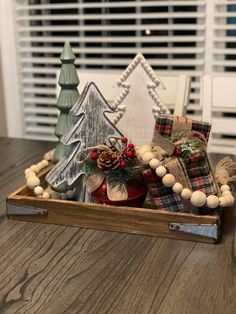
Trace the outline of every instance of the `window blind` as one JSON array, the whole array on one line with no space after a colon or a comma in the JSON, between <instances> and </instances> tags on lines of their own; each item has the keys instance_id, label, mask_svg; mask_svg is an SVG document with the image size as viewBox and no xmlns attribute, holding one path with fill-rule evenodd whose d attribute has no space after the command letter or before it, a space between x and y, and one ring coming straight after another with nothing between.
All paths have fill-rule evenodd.
<instances>
[{"instance_id":1,"label":"window blind","mask_svg":"<svg viewBox=\"0 0 236 314\"><path fill-rule=\"evenodd\" d=\"M130 1L102 0L98 1L94 0L15 0L15 10L14 14L17 37L17 48L21 103L23 115L24 133L25 138L54 140L54 128L57 121L56 96L56 79L60 66L59 58L65 40L69 40L77 57L76 64L78 69L115 70L122 72L137 53L142 52L159 75L184 73L193 77L190 96L189 113L194 113L196 117L200 114L199 97L200 88L199 77L204 73L236 71L236 55L235 50L236 36L231 33L235 28L232 18L236 17L236 11L230 11L229 6L236 5L236 1L204 1L198 0L158 1L136 0Z\"/></svg>"}]
</instances>

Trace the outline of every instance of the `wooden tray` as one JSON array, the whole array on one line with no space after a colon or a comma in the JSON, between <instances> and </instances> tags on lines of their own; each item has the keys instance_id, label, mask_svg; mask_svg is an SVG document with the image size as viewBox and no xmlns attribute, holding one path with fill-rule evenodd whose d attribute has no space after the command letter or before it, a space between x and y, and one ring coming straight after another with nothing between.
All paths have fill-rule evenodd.
<instances>
[{"instance_id":1,"label":"wooden tray","mask_svg":"<svg viewBox=\"0 0 236 314\"><path fill-rule=\"evenodd\" d=\"M153 236L212 243L218 243L220 236L220 215L208 216L200 216L183 213L174 213L143 208L120 207L90 203L84 203L75 201L51 199L47 200L38 198L32 195L32 191L25 186L12 193L7 199L7 214L10 219L14 219L35 222L63 225L111 231ZM50 170L48 168L40 174L41 182L45 175Z\"/></svg>"}]
</instances>

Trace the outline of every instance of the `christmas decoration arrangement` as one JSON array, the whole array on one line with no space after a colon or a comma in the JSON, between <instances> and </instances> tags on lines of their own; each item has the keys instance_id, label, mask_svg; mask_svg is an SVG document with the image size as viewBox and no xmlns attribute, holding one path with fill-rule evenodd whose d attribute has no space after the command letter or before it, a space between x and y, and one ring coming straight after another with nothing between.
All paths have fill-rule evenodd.
<instances>
[{"instance_id":1,"label":"christmas decoration arrangement","mask_svg":"<svg viewBox=\"0 0 236 314\"><path fill-rule=\"evenodd\" d=\"M197 215L214 215L219 213L220 208L232 206L234 202L232 188L236 178L236 163L229 157L224 159L213 169L207 151L207 147L211 126L207 123L192 120L188 118L169 115L168 110L158 96L158 88L163 87L153 70L142 55L137 55L118 80L118 84L123 90L117 100L110 106L94 82L88 82L80 96L77 90L79 79L74 65L75 57L68 42L61 55L62 66L59 81L61 91L57 103L60 113L55 133L59 140L54 150L46 154L41 162L25 170L26 182L28 188L32 190L37 197L47 199L65 199L83 202L93 202L108 205L151 208L155 211L187 213ZM45 168L49 170L46 176L46 181L42 185L38 174ZM114 116L113 120L107 117L107 113Z\"/></svg>"},{"instance_id":2,"label":"christmas decoration arrangement","mask_svg":"<svg viewBox=\"0 0 236 314\"><path fill-rule=\"evenodd\" d=\"M134 144L130 143L128 145L128 139L125 137L118 141L114 146L100 145L92 149L92 151L81 161L80 156L84 155L85 151L81 152L78 158L78 163L84 163L87 176L85 183L86 186L92 194L95 200L100 203L121 206L121 205L142 207L142 206L146 196L147 190L146 184L142 175L140 162L137 157Z\"/></svg>"}]
</instances>

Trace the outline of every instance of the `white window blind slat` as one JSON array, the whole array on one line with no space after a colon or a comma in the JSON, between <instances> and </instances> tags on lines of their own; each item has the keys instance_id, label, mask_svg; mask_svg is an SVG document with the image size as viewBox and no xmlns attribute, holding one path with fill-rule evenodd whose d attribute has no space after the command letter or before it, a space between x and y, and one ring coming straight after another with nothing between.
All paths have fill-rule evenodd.
<instances>
[{"instance_id":1,"label":"white window blind slat","mask_svg":"<svg viewBox=\"0 0 236 314\"><path fill-rule=\"evenodd\" d=\"M168 5L169 7L176 6L176 7L181 6L192 6L196 5L200 6L204 6L206 1L197 0L193 1L187 0L168 1L168 3L165 1L151 1L144 0L146 1L122 1L108 2L94 1L91 3L87 2L83 3L69 3L66 1L62 4L55 3L35 5L31 4L32 5L22 5L17 7L17 11L32 10L37 10L60 9L74 9L74 8L78 9L93 8L97 9L98 7L103 8L120 8L118 7L125 8L136 6L137 8L142 7L160 7Z\"/></svg>"},{"instance_id":2,"label":"white window blind slat","mask_svg":"<svg viewBox=\"0 0 236 314\"><path fill-rule=\"evenodd\" d=\"M160 36L149 36L151 37L143 36L137 36L113 37L104 35L103 37L91 37L93 36L79 38L79 42L82 43L123 43L121 44L128 43L154 43L152 44L159 43L180 43L178 42L185 43L191 42L193 43L200 42L204 42L205 38L204 36L193 35L189 36L165 36L160 34ZM55 37L49 36L46 34L43 36L35 34L34 37L25 37L23 34L19 39L19 44L23 44L28 43L28 44L35 43L40 43L38 44L45 43L62 43L65 39L65 37L61 37L59 36ZM71 43L78 43L78 37L73 37L67 36L66 39Z\"/></svg>"},{"instance_id":3,"label":"white window blind slat","mask_svg":"<svg viewBox=\"0 0 236 314\"><path fill-rule=\"evenodd\" d=\"M60 65L59 57L65 40L69 40L77 57L76 64L77 68L87 69L91 71L117 71L120 75L138 51L143 53L158 75L178 75L183 73L193 77L191 88L189 110L193 117L199 118L201 114L200 101L200 77L205 73L236 72L236 36L231 35L236 28L232 21L236 16L236 11L230 10L229 5L236 4L236 1L194 1L190 0L178 1L118 1L110 0L102 1L79 0L58 1L48 0L15 0L16 4L15 12L15 24L17 36L19 79L21 86L21 99L24 122L25 138L54 139L54 129L58 113L56 106L56 80Z\"/></svg>"},{"instance_id":4,"label":"white window blind slat","mask_svg":"<svg viewBox=\"0 0 236 314\"><path fill-rule=\"evenodd\" d=\"M159 47L155 48L155 54L161 53L170 54L185 54L204 53L204 48L198 47L191 48L191 47L180 48L176 47L169 47L171 48L163 47ZM140 52L140 48L136 47L122 48L113 47L109 48L105 47L103 48L96 48L96 54L99 53L101 54L106 53L116 53L122 54L131 53L135 54L139 52ZM19 48L19 52L23 54L30 53L35 53L39 52L46 53L61 53L61 48L49 47L27 47L25 48ZM77 48L73 49L73 52L77 54L84 53L94 53L94 48L85 47L83 48ZM142 53L145 54L153 54L153 48L142 47Z\"/></svg>"},{"instance_id":5,"label":"white window blind slat","mask_svg":"<svg viewBox=\"0 0 236 314\"><path fill-rule=\"evenodd\" d=\"M156 12L157 13L136 13L135 15L135 19L150 19L155 18L153 19L179 18L183 19L184 18L203 18L205 17L205 13L199 12L180 13L176 12L174 13L170 13L166 12L165 14ZM126 13L120 13L118 14L87 14L83 16L80 16L80 21L91 20L95 21L96 20L115 20L120 19L125 20L129 20L131 19L130 14ZM16 18L18 22L33 21L44 21L46 20L51 21L58 20L63 21L67 19L67 16L62 14L54 15L53 16L45 14L45 15L20 16ZM78 20L78 15L76 15L70 14L70 20Z\"/></svg>"}]
</instances>

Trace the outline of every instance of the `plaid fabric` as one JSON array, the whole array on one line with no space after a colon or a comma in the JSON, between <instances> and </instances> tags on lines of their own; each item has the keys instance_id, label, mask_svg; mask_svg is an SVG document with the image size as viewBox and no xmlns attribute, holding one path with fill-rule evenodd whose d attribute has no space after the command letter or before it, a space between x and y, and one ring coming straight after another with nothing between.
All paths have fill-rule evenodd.
<instances>
[{"instance_id":1,"label":"plaid fabric","mask_svg":"<svg viewBox=\"0 0 236 314\"><path fill-rule=\"evenodd\" d=\"M148 169L144 171L144 176L149 187L154 202L156 206L156 209L161 210L176 212L182 212L186 211L184 204L180 196L172 191L172 189L164 186L160 178L156 175L155 171L151 169Z\"/></svg>"},{"instance_id":2,"label":"plaid fabric","mask_svg":"<svg viewBox=\"0 0 236 314\"><path fill-rule=\"evenodd\" d=\"M195 152L197 153L193 153L191 156L185 157L186 158L181 157L185 165L185 168L187 172L191 185L193 191L197 190L201 190L202 191L207 195L213 194L217 194L217 187L212 174L208 158L205 152Z\"/></svg>"},{"instance_id":3,"label":"plaid fabric","mask_svg":"<svg viewBox=\"0 0 236 314\"><path fill-rule=\"evenodd\" d=\"M172 191L172 188L168 188L164 186L161 179L156 175L155 171L151 169L144 170L144 176L149 187L155 205L157 210L163 210L175 212L192 212L197 213L198 210L191 205L189 201L185 201L177 194ZM193 191L198 190L202 191L208 195L213 194L217 194L217 188L212 175L211 170L207 156L203 153L194 153L189 157L181 158L182 162L188 175L191 186ZM200 210L202 214L208 214L210 213L208 208L202 208Z\"/></svg>"},{"instance_id":4,"label":"plaid fabric","mask_svg":"<svg viewBox=\"0 0 236 314\"><path fill-rule=\"evenodd\" d=\"M174 134L172 134L172 129L174 118L178 121L178 117L174 116L168 116L164 115L159 117L156 120L153 139L154 143L155 141L155 134L158 133L163 136L165 137L169 137ZM186 123L192 122L192 126L191 130L194 131L201 133L205 138L208 141L210 133L211 125L208 123L201 122L192 120L186 117Z\"/></svg>"}]
</instances>

